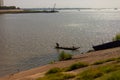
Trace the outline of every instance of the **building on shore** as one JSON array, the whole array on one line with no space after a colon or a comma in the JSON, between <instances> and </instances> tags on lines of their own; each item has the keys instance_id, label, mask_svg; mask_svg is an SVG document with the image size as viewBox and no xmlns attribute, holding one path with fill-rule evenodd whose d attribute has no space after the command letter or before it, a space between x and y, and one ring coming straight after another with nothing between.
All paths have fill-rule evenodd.
<instances>
[{"instance_id":1,"label":"building on shore","mask_svg":"<svg viewBox=\"0 0 120 80\"><path fill-rule=\"evenodd\" d=\"M0 7L3 6L4 6L4 1L2 0L0 0Z\"/></svg>"}]
</instances>

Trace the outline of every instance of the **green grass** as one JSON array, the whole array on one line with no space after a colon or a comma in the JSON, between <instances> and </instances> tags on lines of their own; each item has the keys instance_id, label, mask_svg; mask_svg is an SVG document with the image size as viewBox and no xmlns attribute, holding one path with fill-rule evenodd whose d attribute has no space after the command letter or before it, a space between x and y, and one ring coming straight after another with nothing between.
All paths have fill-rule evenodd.
<instances>
[{"instance_id":1,"label":"green grass","mask_svg":"<svg viewBox=\"0 0 120 80\"><path fill-rule=\"evenodd\" d=\"M92 64L93 65L97 65L101 64L112 61L114 61L118 58L110 58L110 59L98 61Z\"/></svg>"},{"instance_id":2,"label":"green grass","mask_svg":"<svg viewBox=\"0 0 120 80\"><path fill-rule=\"evenodd\" d=\"M74 78L75 76L76 75L69 74L57 73L55 74L51 74L44 76L46 77L39 78L36 80L67 80L71 78Z\"/></svg>"},{"instance_id":3,"label":"green grass","mask_svg":"<svg viewBox=\"0 0 120 80\"><path fill-rule=\"evenodd\" d=\"M106 74L103 76L95 80L120 80L120 70L117 71L115 71L108 74Z\"/></svg>"},{"instance_id":4,"label":"green grass","mask_svg":"<svg viewBox=\"0 0 120 80\"><path fill-rule=\"evenodd\" d=\"M65 53L63 50L59 55L58 59L59 57L59 61L68 60L72 59L72 55L68 53Z\"/></svg>"},{"instance_id":5,"label":"green grass","mask_svg":"<svg viewBox=\"0 0 120 80\"><path fill-rule=\"evenodd\" d=\"M94 79L102 76L103 75L103 71L102 73L99 69L89 69L87 70L86 70L83 72L77 75L77 76L76 80L94 80Z\"/></svg>"},{"instance_id":6,"label":"green grass","mask_svg":"<svg viewBox=\"0 0 120 80\"><path fill-rule=\"evenodd\" d=\"M97 65L105 63L105 61L98 61L94 63L93 64L93 65Z\"/></svg>"},{"instance_id":7,"label":"green grass","mask_svg":"<svg viewBox=\"0 0 120 80\"><path fill-rule=\"evenodd\" d=\"M120 64L118 63L111 63L113 64L109 64L102 66L101 66L97 68L105 74L107 74L115 71L120 70Z\"/></svg>"},{"instance_id":8,"label":"green grass","mask_svg":"<svg viewBox=\"0 0 120 80\"><path fill-rule=\"evenodd\" d=\"M97 80L104 80L105 77L108 78L108 76L105 75L110 74L116 71L120 70L120 64L116 64L115 62L114 64L111 65L110 63L109 65L104 65L105 66L95 67L95 68L90 68L82 72L82 73L80 73L77 75L76 80L96 80L97 79ZM120 80L120 79L105 79L105 80ZM118 73L118 74L120 74ZM104 76L105 76L105 77ZM113 76L112 76L113 77Z\"/></svg>"},{"instance_id":9,"label":"green grass","mask_svg":"<svg viewBox=\"0 0 120 80\"><path fill-rule=\"evenodd\" d=\"M89 65L85 63L77 62L79 63L75 63L70 66L66 68L65 67L65 71L70 71L80 68L87 67Z\"/></svg>"},{"instance_id":10,"label":"green grass","mask_svg":"<svg viewBox=\"0 0 120 80\"><path fill-rule=\"evenodd\" d=\"M120 57L115 58L118 59L120 59Z\"/></svg>"},{"instance_id":11,"label":"green grass","mask_svg":"<svg viewBox=\"0 0 120 80\"><path fill-rule=\"evenodd\" d=\"M111 65L105 65L107 66L103 66L99 67L99 70L105 73L109 73L113 71L117 70L116 66L114 65L115 66Z\"/></svg>"},{"instance_id":12,"label":"green grass","mask_svg":"<svg viewBox=\"0 0 120 80\"><path fill-rule=\"evenodd\" d=\"M51 74L53 74L58 73L62 71L60 68L55 67L55 68L50 69L46 74L46 75Z\"/></svg>"},{"instance_id":13,"label":"green grass","mask_svg":"<svg viewBox=\"0 0 120 80\"><path fill-rule=\"evenodd\" d=\"M106 62L114 61L118 58L111 58L106 60L104 61Z\"/></svg>"},{"instance_id":14,"label":"green grass","mask_svg":"<svg viewBox=\"0 0 120 80\"><path fill-rule=\"evenodd\" d=\"M112 63L104 65L100 65L95 67L93 65L89 65L94 67L89 68L88 69L83 71L83 72L78 73L77 75L69 74L67 74L69 73L64 71L70 71L80 68L87 67L88 65L89 64L78 62L79 63L75 63L68 67L64 68L58 68L56 67L49 70L44 77L37 79L38 80L68 80L72 78L72 80L120 80L120 65L119 60L120 62L120 57L116 58L112 58L97 62L95 63L100 64L102 64L106 62L115 61Z\"/></svg>"},{"instance_id":15,"label":"green grass","mask_svg":"<svg viewBox=\"0 0 120 80\"><path fill-rule=\"evenodd\" d=\"M116 62L120 62L120 57L118 57L117 59L116 57Z\"/></svg>"}]
</instances>

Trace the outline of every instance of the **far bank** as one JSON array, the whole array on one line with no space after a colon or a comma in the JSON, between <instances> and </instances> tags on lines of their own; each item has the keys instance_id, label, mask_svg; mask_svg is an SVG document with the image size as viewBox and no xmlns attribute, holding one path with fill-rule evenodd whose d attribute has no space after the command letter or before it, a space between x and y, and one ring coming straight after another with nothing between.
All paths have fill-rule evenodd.
<instances>
[{"instance_id":1,"label":"far bank","mask_svg":"<svg viewBox=\"0 0 120 80\"><path fill-rule=\"evenodd\" d=\"M57 13L59 11L35 11L29 10L17 9L12 9L8 10L0 10L0 14L9 14L12 13L10 14L15 13Z\"/></svg>"}]
</instances>

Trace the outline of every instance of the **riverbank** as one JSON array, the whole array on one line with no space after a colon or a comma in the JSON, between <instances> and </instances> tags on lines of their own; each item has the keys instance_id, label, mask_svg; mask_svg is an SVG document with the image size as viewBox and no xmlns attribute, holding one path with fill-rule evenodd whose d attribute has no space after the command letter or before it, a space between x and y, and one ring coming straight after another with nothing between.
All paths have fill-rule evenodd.
<instances>
[{"instance_id":1,"label":"riverbank","mask_svg":"<svg viewBox=\"0 0 120 80\"><path fill-rule=\"evenodd\" d=\"M76 55L70 60L65 61L55 62L54 64L50 64L40 67L25 71L20 72L13 74L5 76L1 78L0 79L1 80L35 80L40 77L43 77L46 72L50 69L56 67L62 68L67 67L77 62L83 62L87 63L92 64L97 61L105 60L111 58L115 58L120 57L120 48L116 48L112 49L104 50L100 51L92 52L86 54L82 54ZM78 71L72 71L73 73Z\"/></svg>"},{"instance_id":2,"label":"riverbank","mask_svg":"<svg viewBox=\"0 0 120 80\"><path fill-rule=\"evenodd\" d=\"M11 9L7 10L0 10L0 14L8 14L21 13L55 13L59 11L34 11L36 10L32 11L34 10L29 10L17 9Z\"/></svg>"}]
</instances>

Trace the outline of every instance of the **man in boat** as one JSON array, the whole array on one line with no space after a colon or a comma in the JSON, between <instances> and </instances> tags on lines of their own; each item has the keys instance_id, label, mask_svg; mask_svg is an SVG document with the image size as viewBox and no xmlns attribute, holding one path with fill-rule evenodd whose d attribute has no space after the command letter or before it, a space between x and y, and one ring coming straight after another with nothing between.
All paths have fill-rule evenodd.
<instances>
[{"instance_id":1,"label":"man in boat","mask_svg":"<svg viewBox=\"0 0 120 80\"><path fill-rule=\"evenodd\" d=\"M59 43L56 43L56 47L59 47Z\"/></svg>"},{"instance_id":2,"label":"man in boat","mask_svg":"<svg viewBox=\"0 0 120 80\"><path fill-rule=\"evenodd\" d=\"M73 49L76 47L72 46Z\"/></svg>"}]
</instances>

